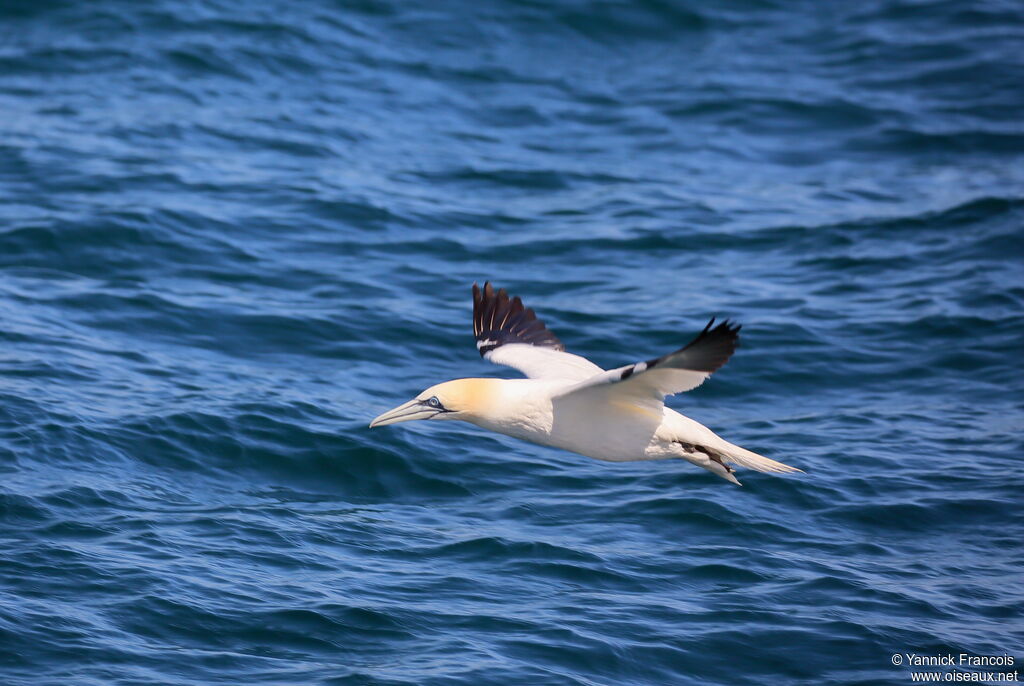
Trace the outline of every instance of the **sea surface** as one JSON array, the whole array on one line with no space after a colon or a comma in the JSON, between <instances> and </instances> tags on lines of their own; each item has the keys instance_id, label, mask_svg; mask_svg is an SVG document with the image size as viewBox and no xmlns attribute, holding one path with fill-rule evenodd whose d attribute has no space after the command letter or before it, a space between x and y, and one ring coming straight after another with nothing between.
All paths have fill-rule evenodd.
<instances>
[{"instance_id":1,"label":"sea surface","mask_svg":"<svg viewBox=\"0 0 1024 686\"><path fill-rule=\"evenodd\" d=\"M8 0L0 4L0 681L4 686L190 684L474 685L905 684L912 676L892 655L1006 655L1024 660L1024 6L1017 1L693 1L298 2ZM741 471L742 489L682 461L605 463L443 421L368 429L368 420L440 381L463 376L517 376L480 359L472 342L470 285L487 279L523 297L570 348L607 368L656 356L684 344L714 315L743 323L742 348L707 384L668 403L736 443L807 471L784 477Z\"/></svg>"}]
</instances>

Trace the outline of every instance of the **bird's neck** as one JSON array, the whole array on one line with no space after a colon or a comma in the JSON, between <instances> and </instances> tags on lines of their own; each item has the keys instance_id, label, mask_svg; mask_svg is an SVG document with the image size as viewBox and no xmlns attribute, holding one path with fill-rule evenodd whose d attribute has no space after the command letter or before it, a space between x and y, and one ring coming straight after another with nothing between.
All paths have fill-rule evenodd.
<instances>
[{"instance_id":1,"label":"bird's neck","mask_svg":"<svg viewBox=\"0 0 1024 686\"><path fill-rule=\"evenodd\" d=\"M467 413L465 420L489 430L530 440L536 440L535 434L549 432L551 424L551 413L550 394L544 382L526 379L474 379L482 383L480 400L473 413Z\"/></svg>"}]
</instances>

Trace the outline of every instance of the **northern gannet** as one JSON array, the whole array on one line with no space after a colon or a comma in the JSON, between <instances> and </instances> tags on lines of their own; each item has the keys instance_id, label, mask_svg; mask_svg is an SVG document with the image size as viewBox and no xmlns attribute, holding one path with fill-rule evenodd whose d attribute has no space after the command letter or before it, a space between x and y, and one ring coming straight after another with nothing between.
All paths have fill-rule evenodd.
<instances>
[{"instance_id":1,"label":"northern gannet","mask_svg":"<svg viewBox=\"0 0 1024 686\"><path fill-rule=\"evenodd\" d=\"M482 290L473 283L473 328L478 351L485 360L518 369L527 379L464 378L445 382L426 389L415 398L375 418L369 427L426 419L466 421L489 430L544 445L550 445L600 460L621 461L682 458L740 486L731 464L777 474L802 471L725 441L705 426L665 406L664 397L696 388L727 361L737 347L739 327L725 321L714 327L714 317L692 342L669 354L606 371L581 356L567 353L563 344L518 297L510 298L504 289L494 290L488 281Z\"/></svg>"}]
</instances>

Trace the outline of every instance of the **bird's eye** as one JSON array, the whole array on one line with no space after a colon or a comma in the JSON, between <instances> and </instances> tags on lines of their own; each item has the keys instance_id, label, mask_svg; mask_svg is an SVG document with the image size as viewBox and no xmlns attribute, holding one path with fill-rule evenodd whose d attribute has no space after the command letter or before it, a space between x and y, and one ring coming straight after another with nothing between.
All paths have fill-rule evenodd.
<instances>
[{"instance_id":1,"label":"bird's eye","mask_svg":"<svg viewBox=\"0 0 1024 686\"><path fill-rule=\"evenodd\" d=\"M441 403L435 395L427 400L427 404L431 407L436 408L441 408Z\"/></svg>"}]
</instances>

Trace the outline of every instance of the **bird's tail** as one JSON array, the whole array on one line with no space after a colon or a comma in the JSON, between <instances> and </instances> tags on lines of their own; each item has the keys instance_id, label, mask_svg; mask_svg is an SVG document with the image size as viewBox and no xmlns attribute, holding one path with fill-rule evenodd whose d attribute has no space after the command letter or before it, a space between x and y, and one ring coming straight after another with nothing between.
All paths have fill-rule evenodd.
<instances>
[{"instance_id":1,"label":"bird's tail","mask_svg":"<svg viewBox=\"0 0 1024 686\"><path fill-rule=\"evenodd\" d=\"M706 435L700 443L692 443L682 440L674 440L680 456L696 465L704 468L736 485L742 485L736 477L733 465L747 468L762 472L777 473L802 473L802 470L754 453L722 439L705 428Z\"/></svg>"},{"instance_id":2,"label":"bird's tail","mask_svg":"<svg viewBox=\"0 0 1024 686\"><path fill-rule=\"evenodd\" d=\"M762 472L777 473L803 473L803 470L787 465L732 444L728 444L728 447L721 450L725 462Z\"/></svg>"}]
</instances>

